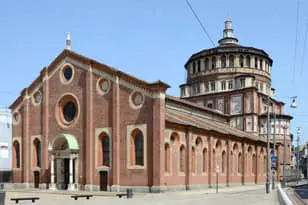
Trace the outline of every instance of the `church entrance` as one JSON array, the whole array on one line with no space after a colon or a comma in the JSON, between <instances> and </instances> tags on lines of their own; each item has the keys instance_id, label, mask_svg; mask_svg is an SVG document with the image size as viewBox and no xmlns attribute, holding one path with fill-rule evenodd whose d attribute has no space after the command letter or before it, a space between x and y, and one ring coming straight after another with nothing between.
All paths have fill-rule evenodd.
<instances>
[{"instance_id":1,"label":"church entrance","mask_svg":"<svg viewBox=\"0 0 308 205\"><path fill-rule=\"evenodd\" d=\"M71 135L67 134L61 134L56 137L53 141L51 146L53 150L50 150L51 154L51 174L50 189L57 189L68 190L72 191L78 189L78 168L79 148L78 143L75 137Z\"/></svg>"}]
</instances>

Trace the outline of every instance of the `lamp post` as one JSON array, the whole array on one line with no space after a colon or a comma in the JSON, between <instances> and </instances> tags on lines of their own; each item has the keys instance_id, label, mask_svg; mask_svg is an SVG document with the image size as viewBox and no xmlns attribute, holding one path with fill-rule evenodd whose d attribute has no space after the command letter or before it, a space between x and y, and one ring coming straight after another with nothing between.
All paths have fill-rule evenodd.
<instances>
[{"instance_id":1,"label":"lamp post","mask_svg":"<svg viewBox=\"0 0 308 205\"><path fill-rule=\"evenodd\" d=\"M274 124L273 139L273 148L274 146L273 154L275 158L276 156L276 116L275 111L273 111L274 115ZM272 188L274 191L275 187L275 176L277 165L276 166L277 162L276 162L275 166L273 167L272 180Z\"/></svg>"},{"instance_id":2,"label":"lamp post","mask_svg":"<svg viewBox=\"0 0 308 205\"><path fill-rule=\"evenodd\" d=\"M267 155L266 160L266 193L270 193L270 177L269 160L269 148L270 150L269 141L269 137L270 125L269 121L270 117L269 112L270 101L270 97L268 94L267 99L267 146L266 150L267 154L265 155Z\"/></svg>"},{"instance_id":3,"label":"lamp post","mask_svg":"<svg viewBox=\"0 0 308 205\"><path fill-rule=\"evenodd\" d=\"M300 129L301 128L297 127L297 171L296 169L297 173L297 178L296 176L297 180L297 183L299 183L299 176L300 178L299 174L300 176L299 169L299 141L300 133Z\"/></svg>"},{"instance_id":4,"label":"lamp post","mask_svg":"<svg viewBox=\"0 0 308 205\"><path fill-rule=\"evenodd\" d=\"M285 172L286 156L286 135L287 125L283 125L282 127L284 131L284 148L283 163L283 176L282 183L282 187L285 187L285 182L286 184L285 179Z\"/></svg>"}]
</instances>

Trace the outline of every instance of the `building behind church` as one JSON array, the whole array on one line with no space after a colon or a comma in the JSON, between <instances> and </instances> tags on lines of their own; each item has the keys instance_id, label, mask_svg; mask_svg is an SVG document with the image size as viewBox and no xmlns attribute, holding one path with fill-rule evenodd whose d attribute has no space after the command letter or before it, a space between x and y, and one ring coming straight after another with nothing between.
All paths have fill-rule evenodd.
<instances>
[{"instance_id":1,"label":"building behind church","mask_svg":"<svg viewBox=\"0 0 308 205\"><path fill-rule=\"evenodd\" d=\"M265 183L267 154L266 149L265 125L267 104L269 98L271 115L277 118L272 121L271 137L276 131L277 137L277 147L270 146L270 153L276 150L278 158L278 171L275 179L280 180L282 172L283 141L281 140L284 133L289 136L290 124L292 117L284 114L284 104L274 98L274 89L271 89L271 72L272 60L265 51L251 47L239 46L228 19L225 23L224 35L217 48L207 49L192 55L185 66L187 73L187 82L181 86L181 97L173 97L166 94L169 85L161 81L147 82L72 51L70 37L67 38L67 47L47 66L43 68L36 79L22 91L19 97L12 103L13 133L12 139L13 155L13 180L15 186L40 188L76 190L120 191L129 187L139 191L157 192L172 189L211 188L216 182L217 173L219 186L229 186ZM288 136L287 145L287 163L290 164L290 140Z\"/></svg>"}]
</instances>

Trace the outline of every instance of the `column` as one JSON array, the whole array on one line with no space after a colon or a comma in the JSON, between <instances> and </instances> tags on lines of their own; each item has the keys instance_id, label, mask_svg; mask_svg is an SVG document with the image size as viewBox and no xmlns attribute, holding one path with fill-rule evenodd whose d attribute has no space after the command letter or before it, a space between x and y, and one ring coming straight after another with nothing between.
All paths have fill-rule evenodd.
<instances>
[{"instance_id":1,"label":"column","mask_svg":"<svg viewBox=\"0 0 308 205\"><path fill-rule=\"evenodd\" d=\"M55 181L54 165L54 156L52 153L51 158L51 166L50 170L51 174L51 180L49 189L52 190L56 190Z\"/></svg>"},{"instance_id":2,"label":"column","mask_svg":"<svg viewBox=\"0 0 308 205\"><path fill-rule=\"evenodd\" d=\"M77 189L79 189L78 180L78 168L79 170L78 164L79 166L78 162L78 158L75 158L75 177L74 175L75 181L76 186L77 184Z\"/></svg>"},{"instance_id":3,"label":"column","mask_svg":"<svg viewBox=\"0 0 308 205\"><path fill-rule=\"evenodd\" d=\"M75 190L75 188L73 182L73 158L74 157L70 156L69 163L69 189L70 191Z\"/></svg>"}]
</instances>

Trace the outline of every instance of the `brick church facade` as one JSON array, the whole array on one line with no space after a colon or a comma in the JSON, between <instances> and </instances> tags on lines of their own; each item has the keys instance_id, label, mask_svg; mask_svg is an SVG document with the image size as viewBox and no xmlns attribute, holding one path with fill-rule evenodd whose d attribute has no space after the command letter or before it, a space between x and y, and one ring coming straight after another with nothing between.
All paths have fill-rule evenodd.
<instances>
[{"instance_id":1,"label":"brick church facade","mask_svg":"<svg viewBox=\"0 0 308 205\"><path fill-rule=\"evenodd\" d=\"M27 187L76 190L81 189L103 191L120 191L129 187L139 191L155 192L171 189L209 188L216 183L216 175L218 171L218 182L220 186L227 186L264 183L266 174L266 137L262 136L257 122L262 123L264 111L254 111L246 116L251 116L254 129L248 130L232 125L234 118L244 113L233 114L196 102L202 98L208 99L207 95L189 95L191 88L185 90L180 98L169 96L165 93L169 87L166 83L160 81L148 83L94 60L73 52L70 47L70 39L68 39L67 48L54 59L49 66L43 68L39 75L21 94L11 105L13 124L12 154L13 166L13 182L16 187ZM277 140L278 171L276 180L280 180L283 151L282 141ZM253 90L254 97L253 110L258 108L260 101L258 95L266 95L253 88L247 88L245 92ZM288 124L291 118L281 112L277 114L277 119L286 119ZM290 148L287 148L287 163L290 163ZM188 87L193 83L189 81L181 89ZM247 107L244 100L238 106ZM277 109L284 109L279 101ZM212 92L210 96L211 100L217 93ZM274 148L272 142L270 148L272 154ZM288 137L287 142L289 147L290 141Z\"/></svg>"}]
</instances>

